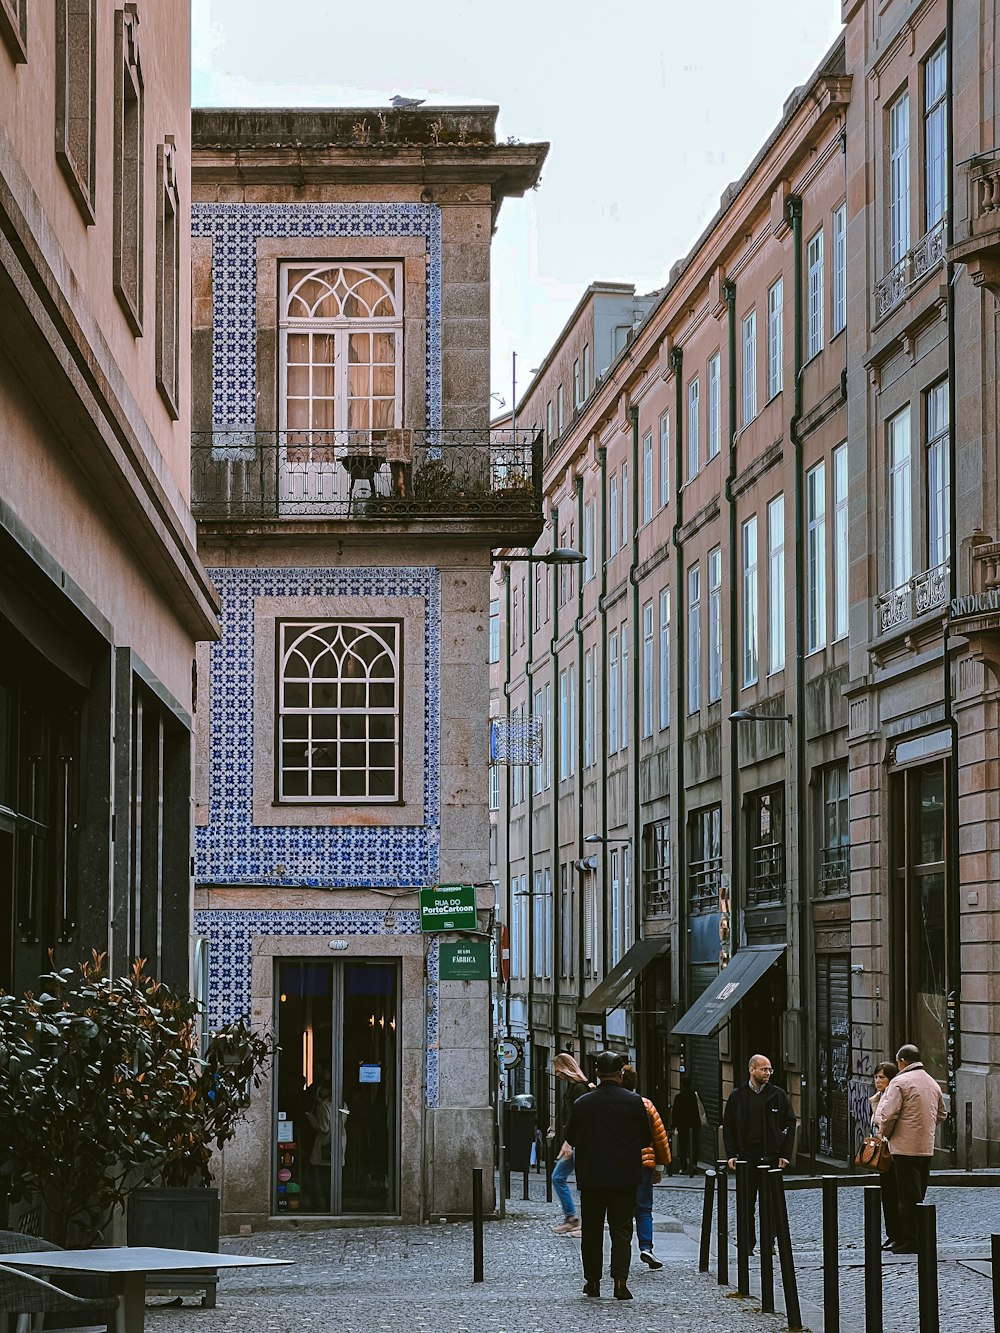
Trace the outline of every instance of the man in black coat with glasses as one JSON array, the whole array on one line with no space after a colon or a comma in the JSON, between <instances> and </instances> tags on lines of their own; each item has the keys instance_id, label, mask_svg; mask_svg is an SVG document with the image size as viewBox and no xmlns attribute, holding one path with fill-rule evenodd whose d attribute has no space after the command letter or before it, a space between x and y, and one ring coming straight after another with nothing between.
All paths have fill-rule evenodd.
<instances>
[{"instance_id":1,"label":"man in black coat with glasses","mask_svg":"<svg viewBox=\"0 0 1000 1333\"><path fill-rule=\"evenodd\" d=\"M770 1083L772 1068L769 1058L759 1054L751 1057L748 1068L749 1080L734 1089L727 1100L723 1118L723 1134L729 1169L734 1170L738 1159L751 1163L749 1204L750 1248L752 1254L755 1247L755 1208L757 1188L757 1166L764 1165L786 1169L791 1159L796 1125L796 1118L789 1098L784 1089ZM774 1234L762 1238L762 1243L773 1247Z\"/></svg>"},{"instance_id":2,"label":"man in black coat with glasses","mask_svg":"<svg viewBox=\"0 0 1000 1333\"><path fill-rule=\"evenodd\" d=\"M581 1199L581 1248L585 1281L584 1295L599 1297L603 1262L603 1243L605 1219L611 1236L611 1272L616 1300L632 1300L627 1284L631 1257L635 1191L642 1178L642 1148L653 1143L649 1121L642 1098L622 1086L622 1069L626 1062L625 1056L606 1050L598 1055L595 1066L600 1085L575 1101L565 1137L575 1151L577 1182Z\"/></svg>"}]
</instances>

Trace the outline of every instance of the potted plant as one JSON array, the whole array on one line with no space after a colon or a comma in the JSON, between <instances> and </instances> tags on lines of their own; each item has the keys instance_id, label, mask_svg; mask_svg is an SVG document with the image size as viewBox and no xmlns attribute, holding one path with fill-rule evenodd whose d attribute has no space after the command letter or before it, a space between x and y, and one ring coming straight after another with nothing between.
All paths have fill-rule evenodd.
<instances>
[{"instance_id":1,"label":"potted plant","mask_svg":"<svg viewBox=\"0 0 1000 1333\"><path fill-rule=\"evenodd\" d=\"M76 971L65 969L42 977L40 994L0 995L0 1185L13 1203L28 1202L41 1207L43 1236L59 1244L89 1244L96 1240L139 1187L150 1184L211 1186L211 1155L231 1137L275 1049L273 1038L239 1022L213 1035L202 1057L195 1002L147 976L142 959L125 976L114 980L105 975L103 955L95 954Z\"/></svg>"}]
</instances>

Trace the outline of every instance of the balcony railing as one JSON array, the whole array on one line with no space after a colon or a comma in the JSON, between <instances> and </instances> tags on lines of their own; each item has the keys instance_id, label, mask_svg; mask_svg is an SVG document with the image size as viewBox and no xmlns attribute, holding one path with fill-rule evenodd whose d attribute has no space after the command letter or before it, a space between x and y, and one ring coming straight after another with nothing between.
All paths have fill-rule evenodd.
<instances>
[{"instance_id":1,"label":"balcony railing","mask_svg":"<svg viewBox=\"0 0 1000 1333\"><path fill-rule=\"evenodd\" d=\"M946 604L949 590L949 562L943 562L933 568L915 575L904 583L883 593L878 594L875 600L875 634L878 636Z\"/></svg>"},{"instance_id":2,"label":"balcony railing","mask_svg":"<svg viewBox=\"0 0 1000 1333\"><path fill-rule=\"evenodd\" d=\"M669 870L664 878L660 876L648 878L644 886L645 912L646 917L663 917L671 915L671 895L669 879Z\"/></svg>"},{"instance_id":3,"label":"balcony railing","mask_svg":"<svg viewBox=\"0 0 1000 1333\"><path fill-rule=\"evenodd\" d=\"M850 878L850 848L848 844L823 848L820 852L819 865L819 889L824 894L834 894L846 891Z\"/></svg>"},{"instance_id":4,"label":"balcony railing","mask_svg":"<svg viewBox=\"0 0 1000 1333\"><path fill-rule=\"evenodd\" d=\"M690 910L695 913L713 912L719 910L719 898L721 885L722 861L721 856L689 862L688 871L688 886Z\"/></svg>"},{"instance_id":5,"label":"balcony railing","mask_svg":"<svg viewBox=\"0 0 1000 1333\"><path fill-rule=\"evenodd\" d=\"M376 521L430 517L480 517L534 520L541 517L541 441L533 430L390 430L362 431L288 430L265 432L237 429L192 433L192 509L196 519L253 520L292 518L346 518Z\"/></svg>"},{"instance_id":6,"label":"balcony railing","mask_svg":"<svg viewBox=\"0 0 1000 1333\"><path fill-rule=\"evenodd\" d=\"M747 896L748 906L758 906L784 902L786 881L784 844L771 842L751 847Z\"/></svg>"},{"instance_id":7,"label":"balcony railing","mask_svg":"<svg viewBox=\"0 0 1000 1333\"><path fill-rule=\"evenodd\" d=\"M911 287L942 262L944 257L945 225L943 218L922 237L876 285L874 290L875 312L876 320L881 320L905 298Z\"/></svg>"}]
</instances>

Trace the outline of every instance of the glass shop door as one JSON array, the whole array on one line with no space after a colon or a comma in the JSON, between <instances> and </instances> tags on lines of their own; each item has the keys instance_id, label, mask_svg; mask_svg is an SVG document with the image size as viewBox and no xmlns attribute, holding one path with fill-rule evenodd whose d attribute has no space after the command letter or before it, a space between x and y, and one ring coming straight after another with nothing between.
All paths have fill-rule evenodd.
<instances>
[{"instance_id":1,"label":"glass shop door","mask_svg":"<svg viewBox=\"0 0 1000 1333\"><path fill-rule=\"evenodd\" d=\"M279 959L276 964L277 1002L276 1030L280 1049L277 1059L273 1154L273 1210L276 1215L394 1214L398 1212L399 1147L398 1049L398 969L395 962L312 959Z\"/></svg>"}]
</instances>

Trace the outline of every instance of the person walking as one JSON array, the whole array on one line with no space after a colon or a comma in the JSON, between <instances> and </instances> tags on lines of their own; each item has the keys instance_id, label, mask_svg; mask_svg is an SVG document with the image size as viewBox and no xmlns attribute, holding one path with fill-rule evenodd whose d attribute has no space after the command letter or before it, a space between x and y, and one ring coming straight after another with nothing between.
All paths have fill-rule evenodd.
<instances>
[{"instance_id":1,"label":"person walking","mask_svg":"<svg viewBox=\"0 0 1000 1333\"><path fill-rule=\"evenodd\" d=\"M729 1169L735 1170L737 1159L750 1163L749 1182L749 1226L750 1254L755 1251L755 1206L757 1194L757 1166L764 1165L786 1169L790 1162L796 1125L796 1120L787 1091L770 1083L772 1065L767 1057L756 1053L748 1062L749 1079L735 1088L727 1100L723 1118L723 1134ZM772 1234L761 1239L763 1244L774 1246L773 1224Z\"/></svg>"},{"instance_id":2,"label":"person walking","mask_svg":"<svg viewBox=\"0 0 1000 1333\"><path fill-rule=\"evenodd\" d=\"M642 1182L642 1149L652 1144L651 1124L641 1097L622 1086L622 1070L626 1062L622 1055L606 1050L597 1056L596 1069L599 1081L597 1089L576 1099L565 1138L575 1151L577 1181L581 1197L582 1257L586 1297L600 1297L605 1220L611 1235L611 1272L616 1300L632 1300L627 1283L631 1259L632 1225L637 1186Z\"/></svg>"},{"instance_id":3,"label":"person walking","mask_svg":"<svg viewBox=\"0 0 1000 1333\"><path fill-rule=\"evenodd\" d=\"M875 1120L882 1135L888 1140L897 1186L899 1234L891 1249L892 1253L915 1253L917 1246L917 1204L923 1202L927 1189L937 1124L947 1118L940 1085L924 1068L918 1047L908 1043L897 1051L898 1075L889 1082L876 1110Z\"/></svg>"},{"instance_id":4,"label":"person walking","mask_svg":"<svg viewBox=\"0 0 1000 1333\"><path fill-rule=\"evenodd\" d=\"M572 1237L580 1237L580 1221L568 1181L574 1169L574 1155L570 1144L565 1141L565 1132L576 1099L594 1088L573 1056L567 1052L560 1052L553 1058L553 1069L555 1076L566 1084L562 1099L559 1127L562 1132L561 1144L552 1173L552 1185L563 1211L563 1221L554 1227L555 1233Z\"/></svg>"},{"instance_id":5,"label":"person walking","mask_svg":"<svg viewBox=\"0 0 1000 1333\"><path fill-rule=\"evenodd\" d=\"M887 1238L881 1247L888 1251L899 1238L898 1194L896 1174L891 1165L888 1170L879 1170L879 1185ZM872 1127L874 1133L881 1134L878 1121L878 1108L891 1081L898 1073L898 1067L894 1062L886 1061L876 1066L873 1077L875 1092L870 1099L872 1110Z\"/></svg>"},{"instance_id":6,"label":"person walking","mask_svg":"<svg viewBox=\"0 0 1000 1333\"><path fill-rule=\"evenodd\" d=\"M659 1167L667 1168L672 1163L668 1137L658 1110L652 1101L640 1095L648 1116L652 1138L652 1145L642 1149L643 1177L636 1190L635 1203L635 1229L640 1251L640 1259L655 1271L664 1266L654 1255L653 1218L653 1185L663 1178ZM622 1071L623 1087L637 1093L637 1072L633 1066L625 1065Z\"/></svg>"},{"instance_id":7,"label":"person walking","mask_svg":"<svg viewBox=\"0 0 1000 1333\"><path fill-rule=\"evenodd\" d=\"M689 1176L693 1176L697 1167L700 1131L704 1122L701 1101L692 1083L690 1075L681 1075L679 1090L673 1101L671 1112L671 1124L677 1135L677 1169L685 1170Z\"/></svg>"}]
</instances>

